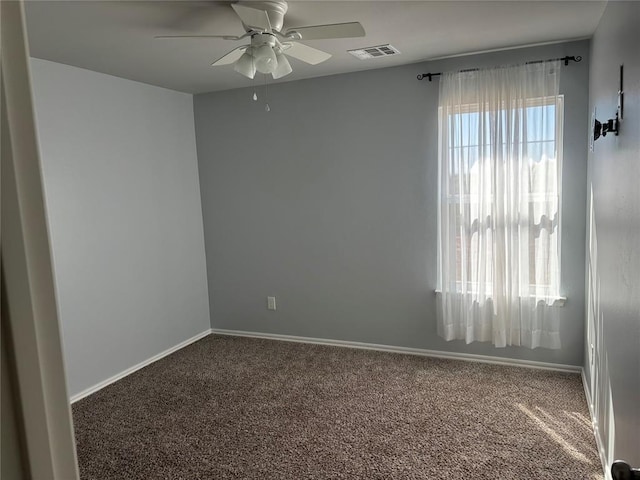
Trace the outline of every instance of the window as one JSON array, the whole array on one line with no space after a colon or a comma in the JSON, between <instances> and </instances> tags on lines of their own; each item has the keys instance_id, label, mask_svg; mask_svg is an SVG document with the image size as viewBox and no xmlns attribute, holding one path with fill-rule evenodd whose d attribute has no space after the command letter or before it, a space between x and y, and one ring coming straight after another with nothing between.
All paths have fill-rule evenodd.
<instances>
[{"instance_id":1,"label":"window","mask_svg":"<svg viewBox=\"0 0 640 480\"><path fill-rule=\"evenodd\" d=\"M477 291L482 284L488 296L493 291L495 270L491 266L496 259L495 250L499 244L494 237L507 230L526 230L526 235L517 238L527 243L528 258L522 268L527 270L528 286L521 294L532 292L535 297L558 298L560 287L560 192L563 127L563 96L559 96L527 99L523 115L513 114L516 108L495 110L480 108L479 104L468 104L441 118L441 126L448 129L449 145L445 193L442 199L448 206L450 218L455 216L457 224L455 266L455 291ZM499 173L487 159L496 156L506 163L514 156L522 163L512 170L519 173L518 178L507 179L507 183L517 182L513 189L501 189L503 195L517 194L517 214L498 219L496 213L505 199L496 197ZM520 132L520 138L514 140L510 132ZM440 116L445 114L440 107Z\"/></svg>"}]
</instances>

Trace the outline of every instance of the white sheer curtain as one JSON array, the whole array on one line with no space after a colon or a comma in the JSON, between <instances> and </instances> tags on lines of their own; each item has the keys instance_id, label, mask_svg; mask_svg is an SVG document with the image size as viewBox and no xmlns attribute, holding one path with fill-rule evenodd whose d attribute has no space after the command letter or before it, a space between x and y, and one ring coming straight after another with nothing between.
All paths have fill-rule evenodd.
<instances>
[{"instance_id":1,"label":"white sheer curtain","mask_svg":"<svg viewBox=\"0 0 640 480\"><path fill-rule=\"evenodd\" d=\"M463 339L468 343L475 341L492 341L495 346L519 345L528 347L560 348L557 307L552 306L559 295L560 271L560 198L562 147L562 98L559 94L560 62L543 62L474 71L442 74L440 80L439 165L439 254L438 333L447 340Z\"/></svg>"}]
</instances>

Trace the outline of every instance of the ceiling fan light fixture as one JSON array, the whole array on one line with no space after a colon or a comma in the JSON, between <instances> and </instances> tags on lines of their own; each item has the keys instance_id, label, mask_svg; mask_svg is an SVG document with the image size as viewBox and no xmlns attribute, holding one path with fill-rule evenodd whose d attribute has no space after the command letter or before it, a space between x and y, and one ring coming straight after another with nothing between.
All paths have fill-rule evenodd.
<instances>
[{"instance_id":1,"label":"ceiling fan light fixture","mask_svg":"<svg viewBox=\"0 0 640 480\"><path fill-rule=\"evenodd\" d=\"M262 45L255 50L254 59L255 57L255 66L258 71L264 74L272 73L276 70L278 62L276 55L273 48L269 45Z\"/></svg>"},{"instance_id":2,"label":"ceiling fan light fixture","mask_svg":"<svg viewBox=\"0 0 640 480\"><path fill-rule=\"evenodd\" d=\"M281 51L276 54L277 60L277 65L276 69L272 73L273 78L276 79L286 76L292 72L292 68L289 62L286 57Z\"/></svg>"},{"instance_id":3,"label":"ceiling fan light fixture","mask_svg":"<svg viewBox=\"0 0 640 480\"><path fill-rule=\"evenodd\" d=\"M256 72L256 67L254 57L250 53L248 48L234 64L234 70L239 73L253 80Z\"/></svg>"}]
</instances>

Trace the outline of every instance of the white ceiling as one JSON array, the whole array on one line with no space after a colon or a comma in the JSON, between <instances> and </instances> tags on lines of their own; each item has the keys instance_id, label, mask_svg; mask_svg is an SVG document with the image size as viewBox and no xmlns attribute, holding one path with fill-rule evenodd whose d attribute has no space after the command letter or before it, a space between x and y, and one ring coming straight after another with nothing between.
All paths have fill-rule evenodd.
<instances>
[{"instance_id":1,"label":"white ceiling","mask_svg":"<svg viewBox=\"0 0 640 480\"><path fill-rule=\"evenodd\" d=\"M475 1L299 1L289 1L289 11L285 18L285 27L356 21L361 22L368 34L363 38L307 41L308 45L331 53L334 57L314 67L291 58L294 72L280 81L286 81L412 63L445 56L588 37L592 35L604 9L606 1L529 1L525 0ZM232 66L211 67L210 63L236 46L246 43L217 39L195 40L155 40L154 35L197 34L242 34L245 30L228 2L214 1L28 1L26 9L31 56L37 57L185 92L196 93L250 86L252 81L235 72ZM388 43L403 52L398 56L358 61L345 50Z\"/></svg>"}]
</instances>

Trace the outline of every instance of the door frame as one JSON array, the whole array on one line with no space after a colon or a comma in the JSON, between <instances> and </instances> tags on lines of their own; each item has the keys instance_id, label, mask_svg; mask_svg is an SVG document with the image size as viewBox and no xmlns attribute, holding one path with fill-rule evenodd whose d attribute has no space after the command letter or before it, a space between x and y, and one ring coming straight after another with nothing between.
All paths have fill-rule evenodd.
<instances>
[{"instance_id":1,"label":"door frame","mask_svg":"<svg viewBox=\"0 0 640 480\"><path fill-rule=\"evenodd\" d=\"M16 382L16 394L22 414L17 423L24 439L26 461L30 478L75 480L79 479L70 404L67 389L56 300L48 229L29 69L29 52L26 34L25 12L23 0L0 1L0 39L1 181L1 238L0 249L3 302L2 321L4 325Z\"/></svg>"}]
</instances>

